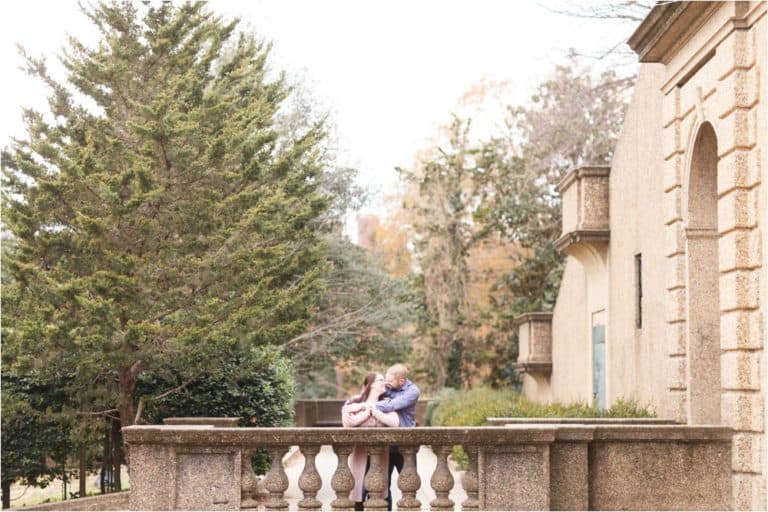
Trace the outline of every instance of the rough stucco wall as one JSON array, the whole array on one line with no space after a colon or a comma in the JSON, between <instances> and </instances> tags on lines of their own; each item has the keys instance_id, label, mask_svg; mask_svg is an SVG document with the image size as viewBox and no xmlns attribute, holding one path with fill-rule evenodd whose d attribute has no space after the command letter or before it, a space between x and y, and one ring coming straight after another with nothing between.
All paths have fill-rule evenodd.
<instances>
[{"instance_id":1,"label":"rough stucco wall","mask_svg":"<svg viewBox=\"0 0 768 512\"><path fill-rule=\"evenodd\" d=\"M667 350L665 344L665 313L664 309L666 261L663 244L664 224L662 204L664 194L662 182L661 127L662 96L658 92L664 76L664 69L662 64L642 64L635 88L634 96L626 115L621 135L613 158L610 181L610 333L607 342L607 405L611 404L619 397L637 399L651 404L661 416L670 414L664 398L667 394L664 373L667 362ZM634 255L642 253L643 325L641 329L635 329L636 288Z\"/></svg>"},{"instance_id":2,"label":"rough stucco wall","mask_svg":"<svg viewBox=\"0 0 768 512\"><path fill-rule=\"evenodd\" d=\"M757 25L758 61L763 68L760 98L763 106L758 113L759 117L758 124L762 137L758 141L761 153L761 183L764 188L768 182L768 107L764 106L768 98L768 72L765 68L768 64L768 18L764 17ZM762 250L762 272L761 279L763 284L761 306L763 330L760 334L763 342L759 366L762 371L762 394L764 401L766 398L766 384L768 368L768 358L766 354L766 319L768 319L768 267L765 260L768 253L768 233L765 228L768 224L768 194L764 191L759 197L760 224L763 245ZM766 438L763 432L762 441L757 447L762 450L761 471L758 494L762 498L756 504L758 508L767 509L768 501L768 461L766 455ZM763 416L766 417L765 400L763 406Z\"/></svg>"},{"instance_id":3,"label":"rough stucco wall","mask_svg":"<svg viewBox=\"0 0 768 512\"><path fill-rule=\"evenodd\" d=\"M587 331L585 306L586 300L586 282L584 269L581 264L572 257L568 257L557 301L553 312L552 331L552 362L551 387L552 400L562 402L578 401L591 403L591 383L590 350L586 336Z\"/></svg>"}]
</instances>

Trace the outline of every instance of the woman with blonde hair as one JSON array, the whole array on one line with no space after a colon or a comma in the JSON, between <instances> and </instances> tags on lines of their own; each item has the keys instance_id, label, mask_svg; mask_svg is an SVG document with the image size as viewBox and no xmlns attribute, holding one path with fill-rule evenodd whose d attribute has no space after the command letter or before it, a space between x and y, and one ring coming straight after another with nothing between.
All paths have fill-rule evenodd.
<instances>
[{"instance_id":1,"label":"woman with blonde hair","mask_svg":"<svg viewBox=\"0 0 768 512\"><path fill-rule=\"evenodd\" d=\"M377 409L376 403L386 391L386 384L384 376L378 373L368 373L364 379L362 393L348 400L342 408L342 423L344 427L399 427L399 415L395 412L384 413ZM349 458L349 467L354 477L355 485L350 496L355 503L355 510L363 510L363 483L366 469L367 455L367 448L355 446ZM388 467L388 450L381 457L381 467Z\"/></svg>"}]
</instances>

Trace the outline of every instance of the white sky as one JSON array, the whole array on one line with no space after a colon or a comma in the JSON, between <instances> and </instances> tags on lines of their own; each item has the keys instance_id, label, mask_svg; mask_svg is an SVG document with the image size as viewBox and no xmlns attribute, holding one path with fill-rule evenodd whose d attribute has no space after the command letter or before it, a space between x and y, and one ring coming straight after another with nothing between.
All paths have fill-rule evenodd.
<instances>
[{"instance_id":1,"label":"white sky","mask_svg":"<svg viewBox=\"0 0 768 512\"><path fill-rule=\"evenodd\" d=\"M438 125L447 123L459 97L480 80L509 81L512 102L523 103L572 46L583 53L602 51L629 36L633 25L568 17L552 13L533 0L398 0L378 1L356 0L210 0L211 9L228 17L237 16L274 44L272 65L302 77L326 109L331 111L337 124L341 164L360 169L360 183L380 195L396 182L394 166L409 166L415 153L436 136ZM22 105L45 109L45 89L17 68L22 64L14 43L22 43L31 55L48 55L50 65L70 34L86 42L96 41L96 30L79 11L76 0L13 0L0 3L0 67L2 90L0 97L0 147L9 143L9 137L24 134L20 118Z\"/></svg>"}]
</instances>

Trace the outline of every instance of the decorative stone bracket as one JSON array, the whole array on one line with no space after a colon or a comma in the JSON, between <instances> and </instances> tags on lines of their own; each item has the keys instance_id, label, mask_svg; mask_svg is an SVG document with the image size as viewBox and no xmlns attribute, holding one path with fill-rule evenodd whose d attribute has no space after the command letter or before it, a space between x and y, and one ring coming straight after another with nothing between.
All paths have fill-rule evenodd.
<instances>
[{"instance_id":1,"label":"decorative stone bracket","mask_svg":"<svg viewBox=\"0 0 768 512\"><path fill-rule=\"evenodd\" d=\"M523 373L535 373L549 375L552 369L552 312L535 312L522 315L514 320L519 330L519 356L514 368Z\"/></svg>"},{"instance_id":2,"label":"decorative stone bracket","mask_svg":"<svg viewBox=\"0 0 768 512\"><path fill-rule=\"evenodd\" d=\"M562 198L562 234L555 243L555 248L560 251L574 256L580 246L593 246L598 247L605 246L609 240L609 182L610 166L583 166L572 169L558 184L557 189Z\"/></svg>"}]
</instances>

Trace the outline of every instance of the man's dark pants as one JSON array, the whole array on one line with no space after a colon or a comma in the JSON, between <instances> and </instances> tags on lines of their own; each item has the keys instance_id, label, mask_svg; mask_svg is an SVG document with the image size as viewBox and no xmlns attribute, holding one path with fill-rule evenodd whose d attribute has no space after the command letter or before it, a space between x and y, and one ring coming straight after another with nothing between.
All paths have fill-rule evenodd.
<instances>
[{"instance_id":1,"label":"man's dark pants","mask_svg":"<svg viewBox=\"0 0 768 512\"><path fill-rule=\"evenodd\" d=\"M397 446L390 446L389 451L388 481L388 488L390 491L387 496L387 510L392 511L392 475L394 468L397 468L399 474L401 473L404 465L404 458Z\"/></svg>"}]
</instances>

